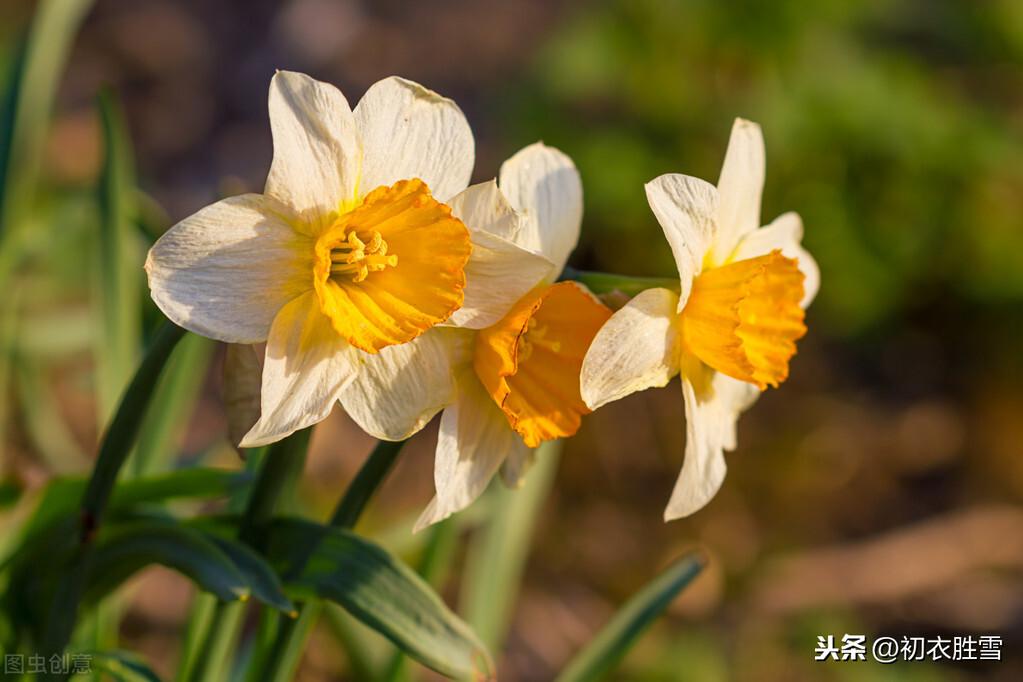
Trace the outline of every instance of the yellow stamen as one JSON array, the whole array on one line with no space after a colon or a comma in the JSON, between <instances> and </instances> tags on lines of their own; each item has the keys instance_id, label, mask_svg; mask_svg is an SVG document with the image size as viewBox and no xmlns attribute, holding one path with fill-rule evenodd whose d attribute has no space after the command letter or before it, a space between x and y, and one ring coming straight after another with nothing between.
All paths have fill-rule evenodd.
<instances>
[{"instance_id":1,"label":"yellow stamen","mask_svg":"<svg viewBox=\"0 0 1023 682\"><path fill-rule=\"evenodd\" d=\"M697 277L681 317L681 335L684 349L714 369L737 379L755 384L762 390L769 385L776 386L788 377L788 362L796 352L795 341L805 334L804 311L799 305L803 295L803 273L799 270L796 260L782 256L778 249L769 254L706 270Z\"/></svg>"},{"instance_id":2,"label":"yellow stamen","mask_svg":"<svg viewBox=\"0 0 1023 682\"><path fill-rule=\"evenodd\" d=\"M369 243L365 243L358 235L356 227L350 225L347 239L341 242L331 250L331 275L350 275L353 282L357 283L365 280L370 272L377 272L389 267L393 267L397 265L398 260L396 255L387 255L387 245L378 230L372 230L368 237Z\"/></svg>"},{"instance_id":3,"label":"yellow stamen","mask_svg":"<svg viewBox=\"0 0 1023 682\"><path fill-rule=\"evenodd\" d=\"M530 447L536 447L543 441L572 435L579 429L582 415L589 412L580 395L579 378L583 357L597 332L612 312L576 282L563 282L534 290L521 299L501 321L479 333L475 344L474 367L479 378L512 426Z\"/></svg>"},{"instance_id":4,"label":"yellow stamen","mask_svg":"<svg viewBox=\"0 0 1023 682\"><path fill-rule=\"evenodd\" d=\"M376 188L357 206L336 218L318 237L315 248L314 283L321 308L330 319L335 330L353 345L374 354L384 347L409 341L431 327L445 320L461 306L466 279L464 269L471 251L468 229L452 215L449 207L436 201L420 179L400 181L392 186Z\"/></svg>"}]
</instances>

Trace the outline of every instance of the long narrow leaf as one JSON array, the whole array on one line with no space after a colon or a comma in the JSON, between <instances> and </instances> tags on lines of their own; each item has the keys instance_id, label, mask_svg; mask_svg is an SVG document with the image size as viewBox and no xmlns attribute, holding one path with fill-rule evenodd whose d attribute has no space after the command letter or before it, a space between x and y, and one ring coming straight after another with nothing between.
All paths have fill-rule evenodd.
<instances>
[{"instance_id":1,"label":"long narrow leaf","mask_svg":"<svg viewBox=\"0 0 1023 682\"><path fill-rule=\"evenodd\" d=\"M135 188L133 163L129 140L117 102L111 93L105 91L98 99L99 114L102 123L104 156L98 191L100 214L100 229L98 243L97 273L99 280L99 305L102 312L102 333L97 336L96 356L98 367L99 410L98 415L100 427L106 424L118 398L131 376L137 360L141 336L140 305L141 297L137 250L137 234L133 227Z\"/></svg>"},{"instance_id":2,"label":"long narrow leaf","mask_svg":"<svg viewBox=\"0 0 1023 682\"><path fill-rule=\"evenodd\" d=\"M116 682L160 682L160 678L156 674L141 657L129 652L116 650L117 651L96 651L84 652L77 655L84 657L89 667L107 674Z\"/></svg>"},{"instance_id":3,"label":"long narrow leaf","mask_svg":"<svg viewBox=\"0 0 1023 682\"><path fill-rule=\"evenodd\" d=\"M558 678L556 682L591 682L605 678L645 630L671 603L674 599L702 570L705 562L700 554L692 553L679 559L632 597L570 663Z\"/></svg>"},{"instance_id":4,"label":"long narrow leaf","mask_svg":"<svg viewBox=\"0 0 1023 682\"><path fill-rule=\"evenodd\" d=\"M11 243L19 237L13 232L33 200L42 162L42 154L53 102L74 37L93 0L42 0L38 5L27 36L15 61L14 68L3 103L6 110L0 118L0 283L4 282L17 257L17 248Z\"/></svg>"},{"instance_id":5,"label":"long narrow leaf","mask_svg":"<svg viewBox=\"0 0 1023 682\"><path fill-rule=\"evenodd\" d=\"M154 395L143 421L135 454L130 464L133 475L139 476L162 470L171 465L179 437L193 410L216 344L212 340L190 333L179 343L169 361L167 370L161 376Z\"/></svg>"},{"instance_id":6,"label":"long narrow leaf","mask_svg":"<svg viewBox=\"0 0 1023 682\"><path fill-rule=\"evenodd\" d=\"M251 590L245 578L228 555L206 536L190 527L162 522L134 522L104 531L95 546L85 600L95 601L117 587L141 568L155 563L169 567L188 577L202 589L225 601L249 598Z\"/></svg>"},{"instance_id":7,"label":"long narrow leaf","mask_svg":"<svg viewBox=\"0 0 1023 682\"><path fill-rule=\"evenodd\" d=\"M250 473L216 469L198 468L180 470L165 474L127 481L120 484L111 496L111 508L121 513L142 504L152 504L174 499L213 499L227 496L244 487L253 478ZM49 483L40 496L33 515L24 524L20 540L13 554L31 555L30 545L47 542L47 531L59 525L71 530L77 520L76 513L78 504L87 483L82 479L71 478L56 478ZM11 557L7 556L0 564L0 570Z\"/></svg>"},{"instance_id":8,"label":"long narrow leaf","mask_svg":"<svg viewBox=\"0 0 1023 682\"><path fill-rule=\"evenodd\" d=\"M245 578L254 598L292 616L296 615L294 606L284 593L280 582L277 576L263 558L245 545L235 540L216 536L207 536L217 547L227 555Z\"/></svg>"},{"instance_id":9,"label":"long narrow leaf","mask_svg":"<svg viewBox=\"0 0 1023 682\"><path fill-rule=\"evenodd\" d=\"M126 509L138 504L160 502L173 499L193 498L198 499L213 499L226 497L242 489L253 480L251 473L224 469L204 468L191 468L125 481L116 488L111 498L111 507L120 510Z\"/></svg>"},{"instance_id":10,"label":"long narrow leaf","mask_svg":"<svg viewBox=\"0 0 1023 682\"><path fill-rule=\"evenodd\" d=\"M549 441L541 446L536 453L535 463L519 490L509 490L501 485L492 486L493 515L487 526L479 531L470 548L461 598L461 612L487 645L494 650L499 650L507 630L531 543L532 532L541 508L546 499L556 471L561 448L561 441Z\"/></svg>"},{"instance_id":11,"label":"long narrow leaf","mask_svg":"<svg viewBox=\"0 0 1023 682\"><path fill-rule=\"evenodd\" d=\"M279 573L290 575L293 561L300 560L307 554L301 550L307 543L319 540L319 544L300 576L290 585L303 593L338 603L359 620L389 639L408 655L440 673L459 679L489 679L493 677L493 664L489 653L468 625L451 612L432 588L409 568L379 547L345 530L292 519L277 519L267 528L269 557L280 566Z\"/></svg>"},{"instance_id":12,"label":"long narrow leaf","mask_svg":"<svg viewBox=\"0 0 1023 682\"><path fill-rule=\"evenodd\" d=\"M430 529L428 542L416 565L416 571L423 579L436 588L443 584L444 579L451 562L459 529L455 519L448 519L437 524ZM397 650L392 656L381 679L385 682L406 682L411 680L408 658Z\"/></svg>"},{"instance_id":13,"label":"long narrow leaf","mask_svg":"<svg viewBox=\"0 0 1023 682\"><path fill-rule=\"evenodd\" d=\"M66 572L59 580L53 597L50 601L41 650L46 654L60 653L65 649L72 634L80 603L89 577L91 541L108 505L110 496L121 469L134 443L142 417L151 397L154 386L173 348L184 334L184 330L166 321L158 331L144 359L122 398L117 411L103 439L93 471L81 500L78 545L81 561L78 570Z\"/></svg>"}]
</instances>

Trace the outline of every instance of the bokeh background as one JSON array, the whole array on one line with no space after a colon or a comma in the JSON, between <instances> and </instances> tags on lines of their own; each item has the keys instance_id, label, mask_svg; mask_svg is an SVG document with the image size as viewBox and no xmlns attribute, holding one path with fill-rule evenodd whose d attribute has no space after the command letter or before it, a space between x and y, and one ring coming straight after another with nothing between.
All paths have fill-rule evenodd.
<instances>
[{"instance_id":1,"label":"bokeh background","mask_svg":"<svg viewBox=\"0 0 1023 682\"><path fill-rule=\"evenodd\" d=\"M686 548L705 547L710 566L626 659L615 680L1020 680L1023 673L1023 5L1015 0L728 1L610 0L286 1L98 0L72 45L44 140L39 190L27 214L34 232L3 293L2 480L0 534L12 533L49 479L88 471L105 410L96 388L101 367L95 351L101 292L95 285L96 182L103 157L95 94L110 85L123 105L141 188L139 224L149 237L222 195L260 190L272 155L265 96L274 68L296 69L337 84L353 103L373 81L393 73L415 79L456 100L468 115L477 139L476 181L495 177L502 159L538 138L567 152L578 163L587 196L583 236L571 264L641 276L672 273L670 254L645 201L642 183L666 171L716 179L735 115L761 123L769 152L763 222L787 210L799 211L806 226L805 244L820 262L823 283L787 384L766 394L742 420L725 487L707 509L667 526L660 517L681 463L684 421L678 384L627 398L592 415L565 449L546 500L542 502L500 663L503 681L548 681L629 595ZM1001 664L813 663L817 635L999 635L1004 639ZM142 652L163 674L172 675L192 587L170 571L153 569L136 578L121 629L124 646ZM220 396L222 348L193 349L205 370L186 388L197 396L181 426L168 434L176 463L244 467L227 442ZM431 494L433 427L416 437L360 529L414 555L419 541L407 529ZM303 483L302 511L323 517L372 445L338 412L318 431ZM320 626L300 671L301 680L353 679L352 663L343 653L344 623ZM0 73L6 74L35 6L30 1L0 3ZM457 606L473 512L455 542L443 594ZM143 321L152 319L141 270L146 238L139 236L135 272Z\"/></svg>"}]
</instances>

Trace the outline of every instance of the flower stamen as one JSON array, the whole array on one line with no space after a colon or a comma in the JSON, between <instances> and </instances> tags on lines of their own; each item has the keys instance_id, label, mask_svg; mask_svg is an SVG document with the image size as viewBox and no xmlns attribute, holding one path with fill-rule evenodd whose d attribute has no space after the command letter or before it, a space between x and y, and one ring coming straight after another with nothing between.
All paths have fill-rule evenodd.
<instances>
[{"instance_id":1,"label":"flower stamen","mask_svg":"<svg viewBox=\"0 0 1023 682\"><path fill-rule=\"evenodd\" d=\"M313 281L322 312L329 317L335 330L357 348L372 354L387 346L408 342L431 327L447 319L463 302L466 280L465 267L472 249L468 230L462 222L451 215L451 208L435 200L424 182L416 178L377 188L365 196L360 204L336 215L329 227L318 236L314 249Z\"/></svg>"},{"instance_id":2,"label":"flower stamen","mask_svg":"<svg viewBox=\"0 0 1023 682\"><path fill-rule=\"evenodd\" d=\"M368 243L358 236L357 228L351 227L346 238L331 249L331 275L348 275L356 283L364 281L370 272L378 272L397 265L398 261L397 255L387 255L387 243L377 230L372 230L367 238Z\"/></svg>"}]
</instances>

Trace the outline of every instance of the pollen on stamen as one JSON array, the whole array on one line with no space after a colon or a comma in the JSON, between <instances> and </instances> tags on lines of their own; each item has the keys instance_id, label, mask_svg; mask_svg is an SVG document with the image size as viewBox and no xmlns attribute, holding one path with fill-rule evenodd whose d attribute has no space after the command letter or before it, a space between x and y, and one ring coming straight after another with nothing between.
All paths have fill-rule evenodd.
<instances>
[{"instance_id":1,"label":"pollen on stamen","mask_svg":"<svg viewBox=\"0 0 1023 682\"><path fill-rule=\"evenodd\" d=\"M353 228L330 250L330 275L335 276L349 276L352 282L359 283L366 280L371 272L378 272L398 264L397 254L388 254L388 246L379 231L374 230L367 236L360 237Z\"/></svg>"}]
</instances>

